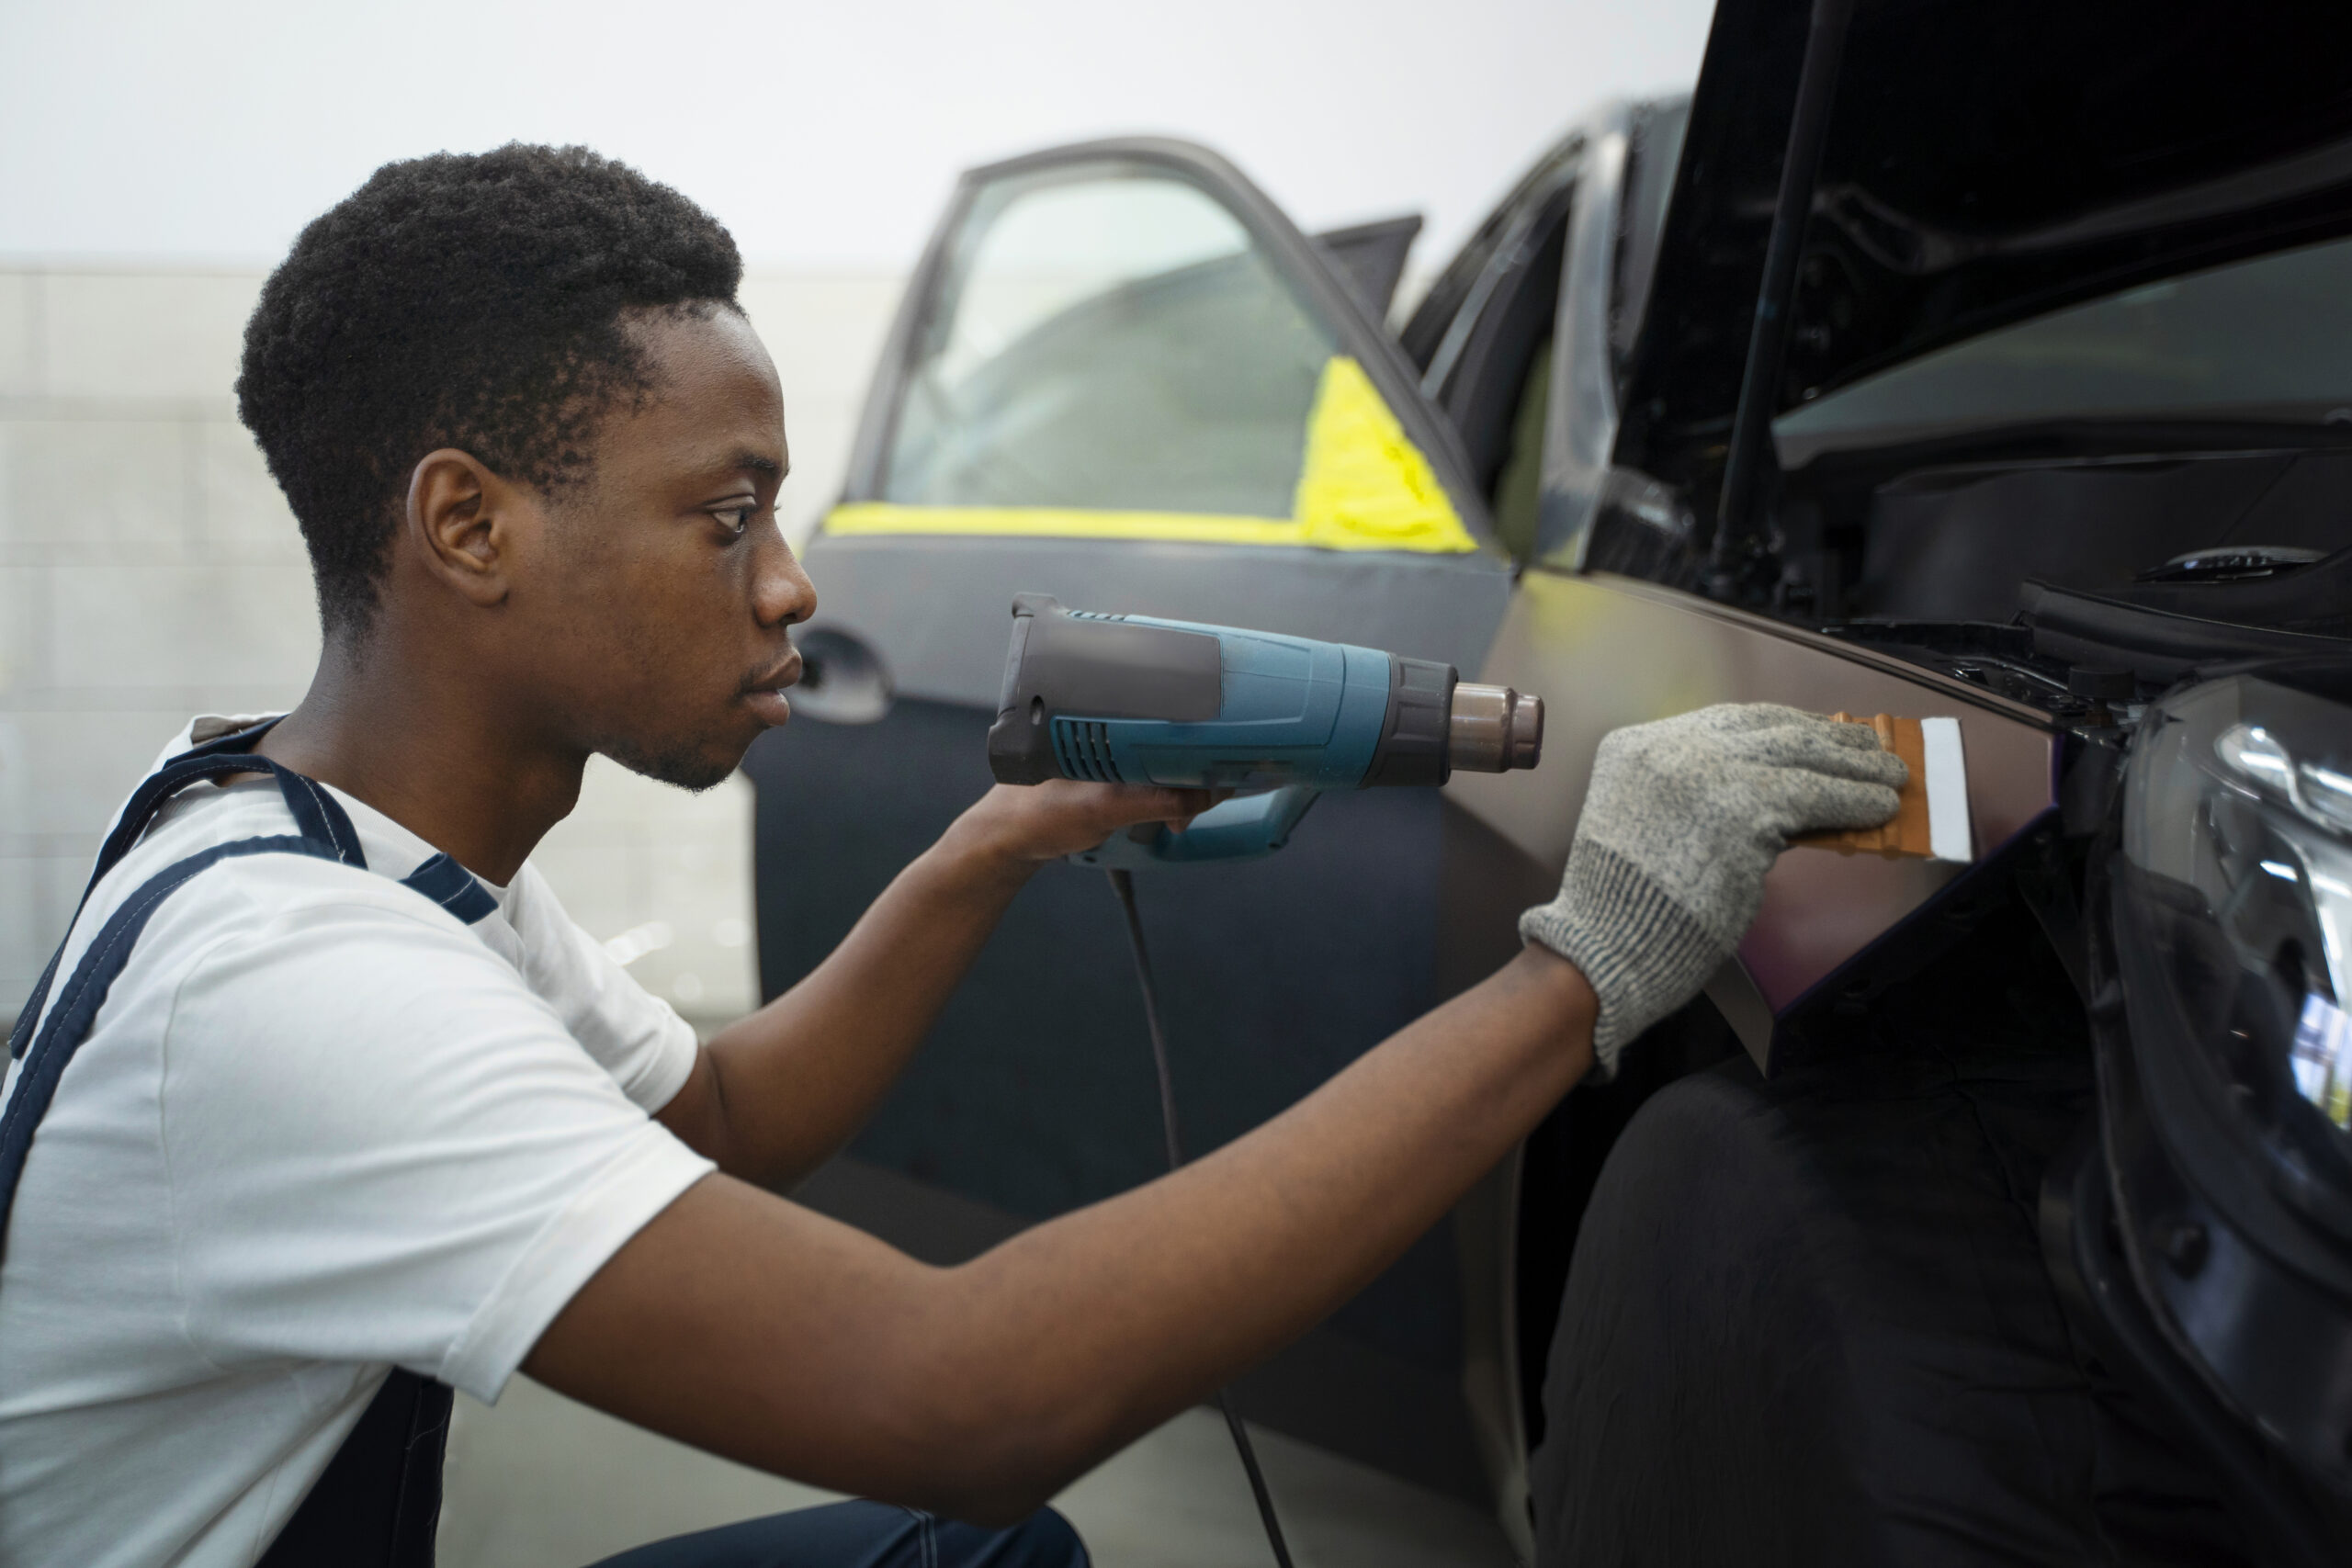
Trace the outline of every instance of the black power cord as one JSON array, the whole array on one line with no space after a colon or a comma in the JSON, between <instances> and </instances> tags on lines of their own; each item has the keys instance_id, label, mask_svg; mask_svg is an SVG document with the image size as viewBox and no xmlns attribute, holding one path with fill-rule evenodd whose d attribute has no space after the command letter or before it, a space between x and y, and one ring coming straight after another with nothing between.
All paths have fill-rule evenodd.
<instances>
[{"instance_id":1,"label":"black power cord","mask_svg":"<svg viewBox=\"0 0 2352 1568\"><path fill-rule=\"evenodd\" d=\"M1106 874L1123 908L1136 972L1157 1075L1168 1165L1171 1172L1184 1164L1168 1052L1157 998L1156 987L1129 871L1114 868ZM1246 1429L1234 1409L1228 1393L1221 1388L1216 1395L1246 1473L1278 1568L1294 1568L1269 1487Z\"/></svg>"}]
</instances>

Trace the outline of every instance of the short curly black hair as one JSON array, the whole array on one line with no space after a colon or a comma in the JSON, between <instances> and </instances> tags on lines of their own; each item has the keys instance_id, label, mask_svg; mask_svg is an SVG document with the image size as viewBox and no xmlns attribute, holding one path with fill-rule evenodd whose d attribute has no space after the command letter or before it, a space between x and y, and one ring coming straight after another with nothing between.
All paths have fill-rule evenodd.
<instances>
[{"instance_id":1,"label":"short curly black hair","mask_svg":"<svg viewBox=\"0 0 2352 1568\"><path fill-rule=\"evenodd\" d=\"M735 308L741 262L729 231L686 197L591 150L514 144L483 154L439 154L383 165L355 193L310 224L266 283L244 334L238 406L292 508L311 555L322 622L330 637L368 625L413 467L430 450L456 446L512 479L549 490L582 475L594 426L616 398L646 390L648 372L622 316L636 308Z\"/></svg>"}]
</instances>

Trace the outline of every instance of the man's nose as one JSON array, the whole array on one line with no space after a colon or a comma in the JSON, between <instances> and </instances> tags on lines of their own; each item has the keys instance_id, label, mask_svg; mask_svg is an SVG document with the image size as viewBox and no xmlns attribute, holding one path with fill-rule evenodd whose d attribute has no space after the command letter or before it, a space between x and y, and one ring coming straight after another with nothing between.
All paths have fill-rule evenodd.
<instances>
[{"instance_id":1,"label":"man's nose","mask_svg":"<svg viewBox=\"0 0 2352 1568\"><path fill-rule=\"evenodd\" d=\"M752 589L752 609L762 626L786 626L806 621L813 615L818 600L813 585L793 550L779 531L771 534L760 552Z\"/></svg>"}]
</instances>

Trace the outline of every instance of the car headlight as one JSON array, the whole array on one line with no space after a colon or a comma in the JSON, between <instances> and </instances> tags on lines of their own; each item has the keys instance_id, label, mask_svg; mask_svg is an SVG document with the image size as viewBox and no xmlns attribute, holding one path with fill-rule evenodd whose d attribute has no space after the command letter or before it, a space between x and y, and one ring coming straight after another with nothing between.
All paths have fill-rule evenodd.
<instances>
[{"instance_id":1,"label":"car headlight","mask_svg":"<svg viewBox=\"0 0 2352 1568\"><path fill-rule=\"evenodd\" d=\"M2352 665L2333 661L2267 668L2177 691L2151 707L2134 744L2125 792L2119 890L2154 949L2147 984L2130 987L2133 1036L2183 1042L2189 1065L2236 1134L2258 1152L2273 1188L2329 1230L2352 1237Z\"/></svg>"}]
</instances>

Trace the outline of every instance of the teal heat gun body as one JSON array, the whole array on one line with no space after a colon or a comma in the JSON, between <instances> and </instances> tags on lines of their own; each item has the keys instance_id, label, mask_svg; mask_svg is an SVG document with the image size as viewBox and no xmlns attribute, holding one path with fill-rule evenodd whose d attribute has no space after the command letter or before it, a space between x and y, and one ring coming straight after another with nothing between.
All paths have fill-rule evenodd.
<instances>
[{"instance_id":1,"label":"teal heat gun body","mask_svg":"<svg viewBox=\"0 0 2352 1568\"><path fill-rule=\"evenodd\" d=\"M1055 777L1244 792L1202 815L1183 832L1147 824L1072 858L1084 864L1120 870L1253 858L1279 849L1323 790L1442 784L1454 769L1492 773L1535 766L1541 752L1543 702L1504 688L1459 682L1453 667L1351 645L1197 623L1069 611L1046 594L1024 593L1013 600L1013 633L997 716L987 740L991 772L1001 783L1033 784Z\"/></svg>"}]
</instances>

